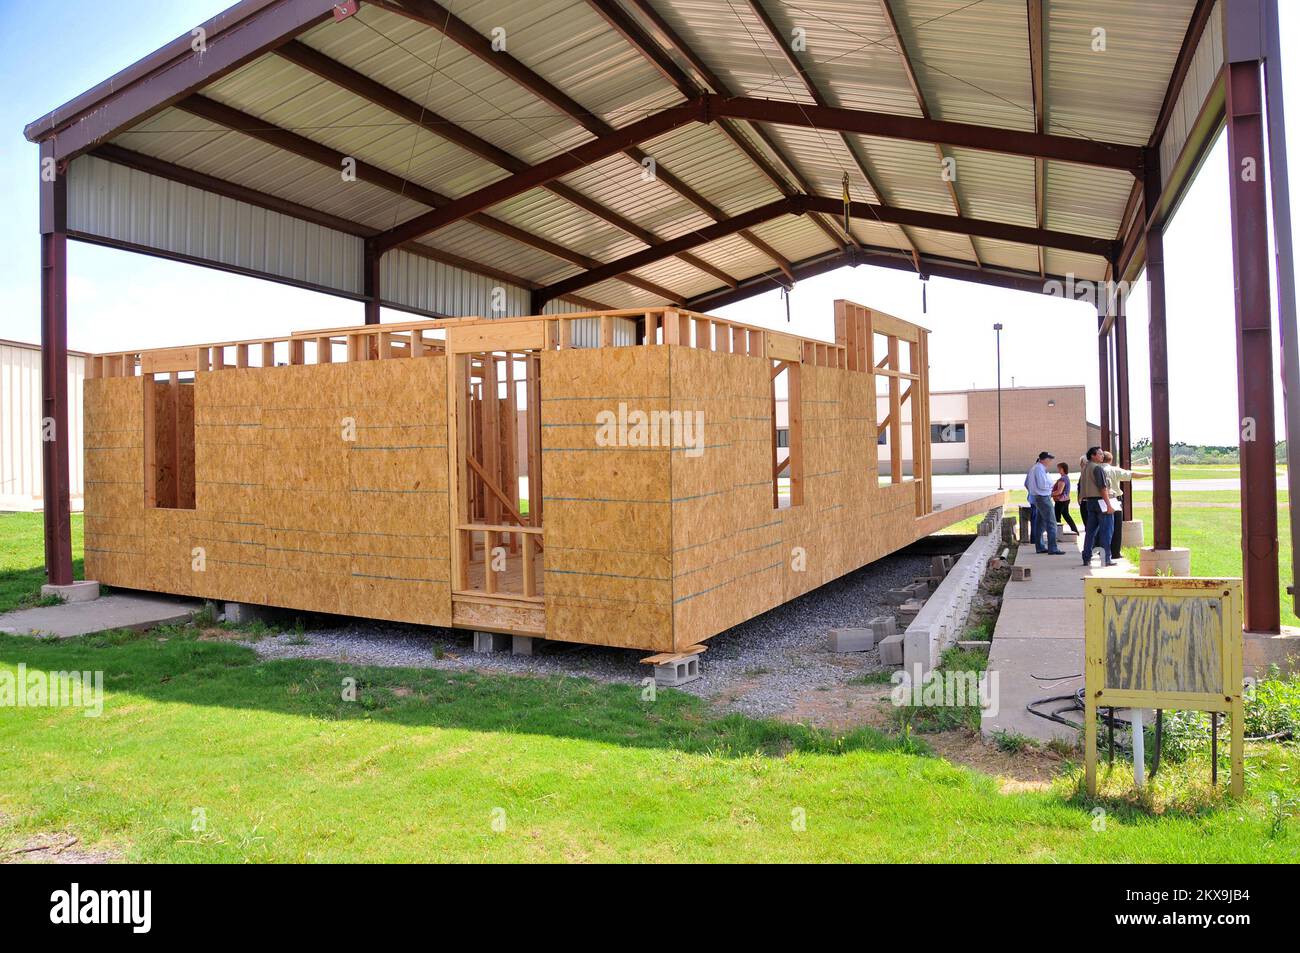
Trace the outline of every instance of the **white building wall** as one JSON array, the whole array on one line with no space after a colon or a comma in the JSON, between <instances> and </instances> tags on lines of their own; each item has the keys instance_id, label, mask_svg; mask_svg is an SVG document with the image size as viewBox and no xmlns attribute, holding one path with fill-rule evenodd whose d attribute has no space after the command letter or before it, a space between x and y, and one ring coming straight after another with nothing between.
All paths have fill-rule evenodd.
<instances>
[{"instance_id":1,"label":"white building wall","mask_svg":"<svg viewBox=\"0 0 1300 953\"><path fill-rule=\"evenodd\" d=\"M939 392L930 394L930 418L932 426L965 425L968 420L968 408L967 395L963 392ZM934 472L939 473L967 472L969 457L968 432L965 440L953 443L931 443L931 459ZM905 466L910 464L912 457L911 401L902 407L901 451ZM878 458L883 470L888 469L892 448L887 443L878 446ZM888 414L888 396L877 396L877 422L883 421Z\"/></svg>"},{"instance_id":2,"label":"white building wall","mask_svg":"<svg viewBox=\"0 0 1300 953\"><path fill-rule=\"evenodd\" d=\"M43 497L42 458L41 352L38 346L18 342L0 341L0 510L32 510L41 506ZM83 491L83 386L85 358L78 354L68 356L70 476L71 497L81 498Z\"/></svg>"}]
</instances>

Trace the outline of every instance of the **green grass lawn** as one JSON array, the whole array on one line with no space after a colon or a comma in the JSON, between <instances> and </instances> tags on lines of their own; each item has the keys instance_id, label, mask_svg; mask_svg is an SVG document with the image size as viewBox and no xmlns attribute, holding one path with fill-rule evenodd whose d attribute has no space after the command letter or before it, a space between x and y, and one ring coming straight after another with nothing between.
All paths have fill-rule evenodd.
<instances>
[{"instance_id":1,"label":"green grass lawn","mask_svg":"<svg viewBox=\"0 0 1300 953\"><path fill-rule=\"evenodd\" d=\"M1104 831L1094 830L1093 805L1077 795L1077 770L1051 790L1004 794L995 779L921 753L914 742L864 729L839 737L794 725L714 714L695 697L665 689L644 702L638 687L581 680L356 667L317 661L261 661L244 645L196 640L192 630L169 630L158 636L89 637L60 643L0 635L0 669L103 670L107 702L98 719L70 709L5 710L0 732L0 851L38 833L74 832L87 848L106 848L138 861L1043 861L1300 861L1300 822L1280 816L1268 793L1291 790L1300 757L1277 745L1251 758L1248 799L1235 803L1212 798L1156 816L1120 795L1102 802L1109 812ZM342 701L343 678L358 678L358 700ZM207 820L205 830L192 830L197 811ZM1118 767L1112 784L1124 787L1124 771Z\"/></svg>"},{"instance_id":2,"label":"green grass lawn","mask_svg":"<svg viewBox=\"0 0 1300 953\"><path fill-rule=\"evenodd\" d=\"M39 596L40 587L45 582L43 544L43 513L0 513L0 612L8 611ZM75 512L72 516L72 542L74 558L74 578L82 579L83 515Z\"/></svg>"},{"instance_id":3,"label":"green grass lawn","mask_svg":"<svg viewBox=\"0 0 1300 953\"><path fill-rule=\"evenodd\" d=\"M1190 547L1192 576L1240 577L1242 569L1240 494L1235 491L1212 491L1208 492L1183 492L1174 494L1171 518L1173 545ZM1290 517L1286 493L1279 493L1278 519L1279 551L1279 592L1283 625L1300 625L1300 620L1291 608L1291 598L1286 592L1291 573ZM1135 518L1143 521L1146 541L1150 546L1154 516L1150 493L1135 493L1133 511ZM1137 548L1126 548L1125 555L1136 567L1138 560Z\"/></svg>"},{"instance_id":4,"label":"green grass lawn","mask_svg":"<svg viewBox=\"0 0 1300 953\"><path fill-rule=\"evenodd\" d=\"M1171 465L1171 480L1216 479L1230 479L1239 477L1240 471L1239 464L1177 464ZM1285 475L1287 471L1286 465L1278 465L1275 470L1279 476ZM1140 469L1150 470L1150 463L1137 465Z\"/></svg>"}]
</instances>

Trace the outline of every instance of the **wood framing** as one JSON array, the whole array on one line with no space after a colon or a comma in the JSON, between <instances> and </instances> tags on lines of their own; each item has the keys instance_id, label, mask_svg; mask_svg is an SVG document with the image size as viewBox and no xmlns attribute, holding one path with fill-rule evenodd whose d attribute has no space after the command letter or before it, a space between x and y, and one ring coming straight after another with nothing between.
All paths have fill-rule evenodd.
<instances>
[{"instance_id":1,"label":"wood framing","mask_svg":"<svg viewBox=\"0 0 1300 953\"><path fill-rule=\"evenodd\" d=\"M936 513L930 501L925 329L849 302L836 302L835 341L812 340L671 307L501 319L448 319L308 330L277 338L92 356L86 387L86 572L108 584L268 605L676 653L998 501L989 497ZM908 402L913 406L915 479L882 486L877 475L877 379L887 384L894 427ZM167 401L190 394L194 496L187 507L158 505L174 477L160 478L159 456L175 454L174 424L158 439L159 421L185 421ZM787 378L790 453L779 461L773 378ZM884 340L889 356L878 366L872 340Z\"/></svg>"}]
</instances>

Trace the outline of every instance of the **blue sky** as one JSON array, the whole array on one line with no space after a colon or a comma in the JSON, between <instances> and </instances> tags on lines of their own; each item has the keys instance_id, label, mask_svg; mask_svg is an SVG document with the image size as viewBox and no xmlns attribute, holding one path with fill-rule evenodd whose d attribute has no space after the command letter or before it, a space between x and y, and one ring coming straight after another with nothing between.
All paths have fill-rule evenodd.
<instances>
[{"instance_id":1,"label":"blue sky","mask_svg":"<svg viewBox=\"0 0 1300 953\"><path fill-rule=\"evenodd\" d=\"M57 4L0 0L0 71L6 93L0 100L0 221L0 338L34 341L39 337L39 250L37 228L37 149L21 136L24 125L220 11L228 3L143 0L119 6L73 0ZM927 313L922 314L920 284L915 275L860 266L800 282L790 299L796 333L829 336L832 300L843 296L931 327L932 389L994 385L993 322L1003 322L1003 383L1021 385L1088 384L1090 417L1097 419L1095 311L1083 304L939 279L929 281ZM267 282L73 242L69 247L69 344L79 350L108 350L275 334L316 326L337 326L362 321L360 304ZM1237 427L1231 263L1225 142L1219 141L1166 237L1172 430L1175 440L1235 444ZM1134 437L1149 433L1145 287L1140 283L1129 304ZM785 326L785 306L773 292L726 309L728 317L774 327ZM1300 168L1300 61L1293 58L1286 85L1292 164ZM1300 46L1300 16L1295 3L1282 3L1283 47Z\"/></svg>"}]
</instances>

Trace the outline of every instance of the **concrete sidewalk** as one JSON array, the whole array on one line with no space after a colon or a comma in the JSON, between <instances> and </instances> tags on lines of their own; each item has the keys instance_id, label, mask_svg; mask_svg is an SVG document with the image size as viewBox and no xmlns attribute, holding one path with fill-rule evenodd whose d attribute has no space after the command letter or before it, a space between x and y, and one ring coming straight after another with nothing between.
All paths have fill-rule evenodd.
<instances>
[{"instance_id":1,"label":"concrete sidewalk","mask_svg":"<svg viewBox=\"0 0 1300 953\"><path fill-rule=\"evenodd\" d=\"M164 624L187 621L202 605L202 601L152 593L116 591L92 601L18 610L0 614L0 633L26 635L51 635L63 638L125 628L141 631Z\"/></svg>"},{"instance_id":2,"label":"concrete sidewalk","mask_svg":"<svg viewBox=\"0 0 1300 953\"><path fill-rule=\"evenodd\" d=\"M1128 575L1130 564L1121 559L1112 568L1100 569L1100 556L1095 554L1093 567L1082 566L1081 537L1060 540L1066 555L1054 556L1036 553L1032 545L1019 546L1015 565L1031 568L1030 582L1008 582L990 650L988 670L997 673L997 708L982 719L982 732L986 738L998 730L1024 735L1044 742L1056 736L1074 743L1078 731L1032 715L1025 706L1034 700L1073 693L1082 686L1084 625L1084 580L1093 576ZM1081 722L1082 713L1067 716Z\"/></svg>"}]
</instances>

